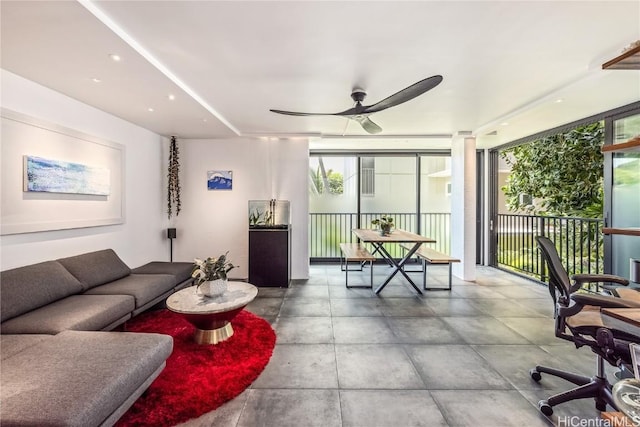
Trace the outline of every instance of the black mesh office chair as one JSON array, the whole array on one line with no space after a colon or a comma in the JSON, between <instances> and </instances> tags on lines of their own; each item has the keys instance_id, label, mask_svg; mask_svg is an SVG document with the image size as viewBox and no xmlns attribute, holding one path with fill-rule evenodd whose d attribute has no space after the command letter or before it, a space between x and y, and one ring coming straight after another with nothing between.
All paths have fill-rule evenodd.
<instances>
[{"instance_id":1,"label":"black mesh office chair","mask_svg":"<svg viewBox=\"0 0 640 427\"><path fill-rule=\"evenodd\" d=\"M626 279L611 275L576 275L570 280L552 241L539 235L536 239L548 268L549 278L549 290L555 305L555 336L573 342L577 348L588 346L597 356L597 372L593 378L538 365L530 371L531 378L537 382L541 380L541 373L549 374L566 380L579 386L568 391L557 394L539 402L538 406L542 413L549 416L553 413L552 407L567 401L586 398L594 398L596 408L601 411L605 410L607 404L616 409L611 392L612 386L607 380L604 368L604 360L616 367L632 364L629 349L629 342L637 342L640 338L605 327L600 314L600 307L617 307L640 308L640 302L609 296L590 293L578 292L584 283L603 282L624 284Z\"/></svg>"}]
</instances>

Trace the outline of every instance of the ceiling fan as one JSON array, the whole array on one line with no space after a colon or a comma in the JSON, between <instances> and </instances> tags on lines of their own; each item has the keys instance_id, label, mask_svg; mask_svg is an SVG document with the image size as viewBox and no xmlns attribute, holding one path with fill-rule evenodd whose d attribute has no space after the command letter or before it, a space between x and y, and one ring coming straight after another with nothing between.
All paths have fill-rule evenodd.
<instances>
[{"instance_id":1,"label":"ceiling fan","mask_svg":"<svg viewBox=\"0 0 640 427\"><path fill-rule=\"evenodd\" d=\"M294 116L342 116L354 120L360 124L365 131L371 134L379 134L383 129L369 118L369 115L406 102L436 87L444 78L440 75L436 75L417 82L406 88L374 104L367 106L361 105L367 94L362 89L354 89L350 97L356 102L354 107L344 111L335 113L313 113L295 112L272 109L269 110L275 113Z\"/></svg>"}]
</instances>

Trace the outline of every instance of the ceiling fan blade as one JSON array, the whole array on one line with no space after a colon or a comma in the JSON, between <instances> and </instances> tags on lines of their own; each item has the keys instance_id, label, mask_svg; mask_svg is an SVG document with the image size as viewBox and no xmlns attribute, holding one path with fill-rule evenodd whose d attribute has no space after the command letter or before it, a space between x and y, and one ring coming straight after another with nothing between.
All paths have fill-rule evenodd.
<instances>
[{"instance_id":1,"label":"ceiling fan blade","mask_svg":"<svg viewBox=\"0 0 640 427\"><path fill-rule=\"evenodd\" d=\"M443 78L441 75L436 75L420 81L390 96L375 104L365 107L363 113L374 113L406 102L432 89L442 82Z\"/></svg>"},{"instance_id":2,"label":"ceiling fan blade","mask_svg":"<svg viewBox=\"0 0 640 427\"><path fill-rule=\"evenodd\" d=\"M330 113L312 113L296 112L286 111L280 110L270 109L270 111L276 113L285 115L298 116L323 116L334 115L336 114Z\"/></svg>"},{"instance_id":3,"label":"ceiling fan blade","mask_svg":"<svg viewBox=\"0 0 640 427\"><path fill-rule=\"evenodd\" d=\"M352 119L358 122L362 127L365 131L371 134L377 134L381 132L382 128L375 123L366 116L354 116L356 117L352 117Z\"/></svg>"}]
</instances>

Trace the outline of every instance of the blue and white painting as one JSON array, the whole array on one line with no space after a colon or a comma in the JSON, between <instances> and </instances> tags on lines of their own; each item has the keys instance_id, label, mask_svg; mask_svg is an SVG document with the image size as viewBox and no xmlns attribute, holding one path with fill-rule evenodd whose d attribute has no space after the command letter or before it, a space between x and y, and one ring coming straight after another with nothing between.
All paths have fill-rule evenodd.
<instances>
[{"instance_id":1,"label":"blue and white painting","mask_svg":"<svg viewBox=\"0 0 640 427\"><path fill-rule=\"evenodd\" d=\"M109 169L62 161L26 155L24 159L24 192L40 192L63 193L106 196L110 194L110 173Z\"/></svg>"},{"instance_id":2,"label":"blue and white painting","mask_svg":"<svg viewBox=\"0 0 640 427\"><path fill-rule=\"evenodd\" d=\"M231 190L233 178L232 179L233 171L228 171L215 170L207 172L207 186L208 190Z\"/></svg>"}]
</instances>

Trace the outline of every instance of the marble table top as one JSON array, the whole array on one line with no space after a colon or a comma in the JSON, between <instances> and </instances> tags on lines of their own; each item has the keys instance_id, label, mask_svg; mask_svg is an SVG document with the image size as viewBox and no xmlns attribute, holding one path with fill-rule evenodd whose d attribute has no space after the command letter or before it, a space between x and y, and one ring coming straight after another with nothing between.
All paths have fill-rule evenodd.
<instances>
[{"instance_id":1,"label":"marble table top","mask_svg":"<svg viewBox=\"0 0 640 427\"><path fill-rule=\"evenodd\" d=\"M251 302L257 295L258 291L257 287L249 283L234 281L229 281L227 291L223 294L217 297L206 297L196 290L196 286L190 286L175 293L168 297L166 304L168 309L175 312L185 314L207 314L227 312L244 306Z\"/></svg>"}]
</instances>

